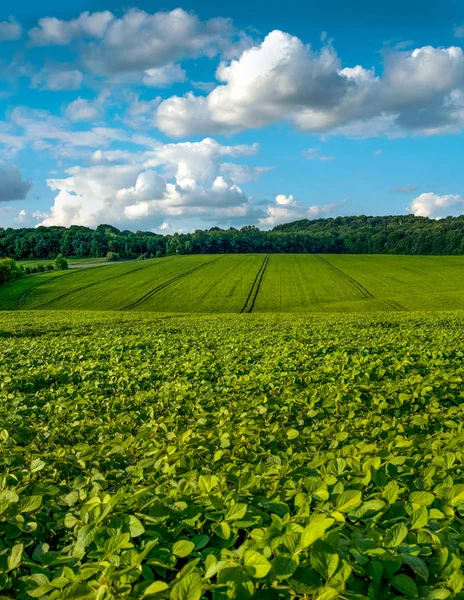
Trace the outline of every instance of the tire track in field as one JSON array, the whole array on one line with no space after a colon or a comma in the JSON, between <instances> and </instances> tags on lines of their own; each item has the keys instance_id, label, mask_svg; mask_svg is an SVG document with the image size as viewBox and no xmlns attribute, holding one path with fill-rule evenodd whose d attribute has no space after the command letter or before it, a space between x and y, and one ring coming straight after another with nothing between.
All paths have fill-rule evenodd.
<instances>
[{"instance_id":1,"label":"tire track in field","mask_svg":"<svg viewBox=\"0 0 464 600\"><path fill-rule=\"evenodd\" d=\"M25 303L29 295L38 287L45 284L50 283L50 281L51 280L55 280L57 278L50 278L50 279L49 281L48 279L40 282L34 286L30 288L20 296L18 300L14 309L15 310L17 310L21 308ZM59 277L62 277L66 275L69 275L76 274L77 271L73 271L68 273L64 273Z\"/></svg>"},{"instance_id":2,"label":"tire track in field","mask_svg":"<svg viewBox=\"0 0 464 600\"><path fill-rule=\"evenodd\" d=\"M224 255L208 261L202 264L171 279L164 283L157 286L148 292L140 298L132 303L119 310L128 310L134 308L138 306L155 295L160 291L166 287L187 276L203 268L220 259L224 258Z\"/></svg>"},{"instance_id":3,"label":"tire track in field","mask_svg":"<svg viewBox=\"0 0 464 600\"><path fill-rule=\"evenodd\" d=\"M101 280L90 283L68 291L42 304L38 305L37 309L39 309L57 301L67 297L73 294L93 287L107 282L111 280L117 279L136 272L142 270L152 267L157 265L145 265L143 266L124 273L120 274Z\"/></svg>"},{"instance_id":4,"label":"tire track in field","mask_svg":"<svg viewBox=\"0 0 464 600\"><path fill-rule=\"evenodd\" d=\"M240 312L241 313L251 313L253 310L256 301L267 266L270 258L270 254L267 254L264 259L257 273L250 290L244 305Z\"/></svg>"},{"instance_id":5,"label":"tire track in field","mask_svg":"<svg viewBox=\"0 0 464 600\"><path fill-rule=\"evenodd\" d=\"M330 268L347 280L363 294L365 298L370 299L374 299L380 302L396 311L406 310L402 305L396 302L391 301L391 302L384 300L376 298L372 293L359 282L355 279L319 255L315 254L316 257Z\"/></svg>"}]
</instances>

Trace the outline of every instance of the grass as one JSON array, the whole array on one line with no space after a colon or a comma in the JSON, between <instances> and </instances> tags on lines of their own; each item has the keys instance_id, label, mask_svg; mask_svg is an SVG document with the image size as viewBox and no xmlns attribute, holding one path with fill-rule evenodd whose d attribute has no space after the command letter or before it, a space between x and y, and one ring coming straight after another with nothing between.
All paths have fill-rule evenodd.
<instances>
[{"instance_id":1,"label":"grass","mask_svg":"<svg viewBox=\"0 0 464 600\"><path fill-rule=\"evenodd\" d=\"M103 263L107 262L106 257L88 258L90 257L82 258L71 258L66 259L69 265L82 265L99 263ZM32 267L40 265L46 266L55 264L55 259L27 259L16 261L18 265L25 267Z\"/></svg>"},{"instance_id":2,"label":"grass","mask_svg":"<svg viewBox=\"0 0 464 600\"><path fill-rule=\"evenodd\" d=\"M173 315L134 311L108 312L59 311L11 311L0 315L0 588L3 598L71 598L183 600L315 599L463 598L464 496L463 443L464 313L388 313L368 315ZM241 258L243 272L258 273L264 256ZM211 261L193 274L203 277L209 268L221 283L221 260ZM233 274L233 265L224 259L223 288ZM194 262L174 259L161 265L190 265Z\"/></svg>"},{"instance_id":3,"label":"grass","mask_svg":"<svg viewBox=\"0 0 464 600\"><path fill-rule=\"evenodd\" d=\"M441 257L365 255L250 255L204 255L178 256L117 264L107 269L78 269L66 272L39 274L0 287L0 309L130 310L189 313L289 312L298 313L362 312L464 309L464 256Z\"/></svg>"}]
</instances>

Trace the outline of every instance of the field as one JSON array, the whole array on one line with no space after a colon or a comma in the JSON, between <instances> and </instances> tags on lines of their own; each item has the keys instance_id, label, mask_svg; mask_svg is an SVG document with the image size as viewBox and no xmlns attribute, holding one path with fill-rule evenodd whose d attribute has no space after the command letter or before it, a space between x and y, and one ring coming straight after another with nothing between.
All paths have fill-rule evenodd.
<instances>
[{"instance_id":1,"label":"field","mask_svg":"<svg viewBox=\"0 0 464 600\"><path fill-rule=\"evenodd\" d=\"M243 254L239 255L208 255L178 256L117 264L96 269L82 269L33 275L0 288L0 309L130 310L181 313L242 313L259 312L306 313L450 310L464 309L464 256L452 256L316 255L286 255Z\"/></svg>"},{"instance_id":2,"label":"field","mask_svg":"<svg viewBox=\"0 0 464 600\"><path fill-rule=\"evenodd\" d=\"M463 436L464 314L385 313L369 315L222 315L173 317L145 312L18 311L0 314L0 594L2 598L147 598L180 600L306 598L318 599L463 598L464 499ZM197 272L212 268L220 279L219 260Z\"/></svg>"}]
</instances>

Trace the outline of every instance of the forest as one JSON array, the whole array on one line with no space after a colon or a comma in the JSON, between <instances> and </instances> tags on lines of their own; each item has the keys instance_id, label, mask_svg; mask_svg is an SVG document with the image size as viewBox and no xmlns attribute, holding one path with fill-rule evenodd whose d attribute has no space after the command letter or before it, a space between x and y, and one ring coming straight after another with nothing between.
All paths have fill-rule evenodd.
<instances>
[{"instance_id":1,"label":"forest","mask_svg":"<svg viewBox=\"0 0 464 600\"><path fill-rule=\"evenodd\" d=\"M464 254L464 216L435 220L411 215L374 217L361 215L354 216L297 221L277 226L271 231L263 231L254 226L224 229L216 227L184 234L162 235L153 232L120 230L113 226L104 224L93 229L81 226L24 228L20 229L0 228L0 257L10 257L17 260L30 259L50 259L59 255L86 258L104 257L110 252L124 259L180 254L238 253L309 253L441 255Z\"/></svg>"}]
</instances>

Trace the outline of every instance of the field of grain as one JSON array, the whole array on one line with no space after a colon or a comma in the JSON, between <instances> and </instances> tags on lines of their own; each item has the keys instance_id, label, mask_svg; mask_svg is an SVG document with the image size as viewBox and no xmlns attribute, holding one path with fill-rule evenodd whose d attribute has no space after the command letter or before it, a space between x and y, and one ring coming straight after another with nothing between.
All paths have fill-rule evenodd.
<instances>
[{"instance_id":1,"label":"field of grain","mask_svg":"<svg viewBox=\"0 0 464 600\"><path fill-rule=\"evenodd\" d=\"M166 315L143 312L16 311L0 314L0 585L3 598L73 598L182 600L321 599L462 598L464 537L463 400L464 316L460 313L387 313L371 315Z\"/></svg>"},{"instance_id":2,"label":"field of grain","mask_svg":"<svg viewBox=\"0 0 464 600\"><path fill-rule=\"evenodd\" d=\"M177 256L91 268L32 275L0 287L0 309L93 310L135 310L178 313L253 313L267 312L298 313L362 312L432 310L449 310L464 309L464 257L357 255L238 254L234 255L199 255Z\"/></svg>"}]
</instances>

